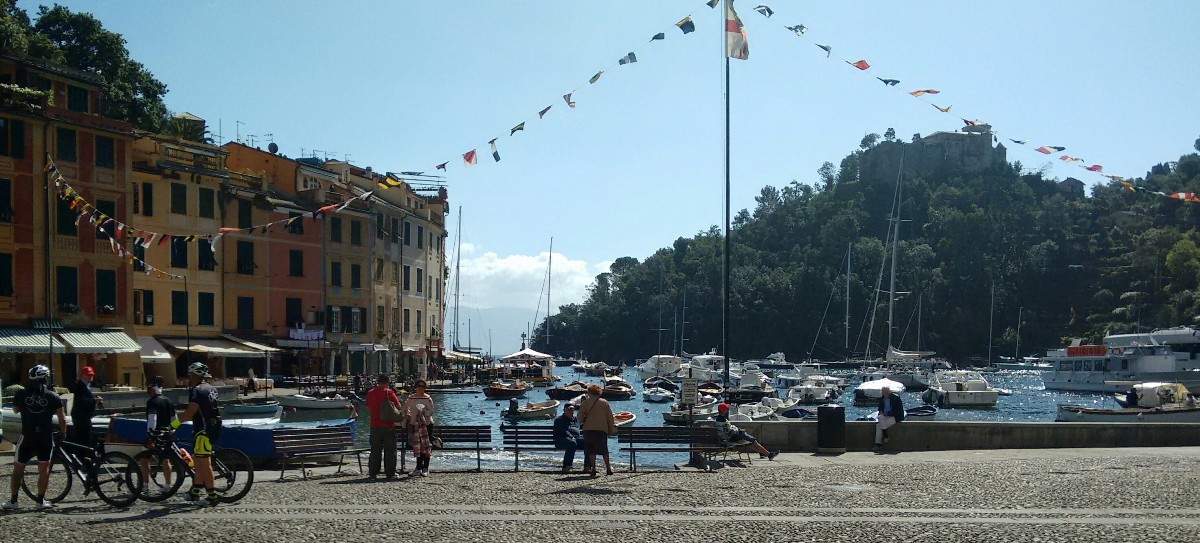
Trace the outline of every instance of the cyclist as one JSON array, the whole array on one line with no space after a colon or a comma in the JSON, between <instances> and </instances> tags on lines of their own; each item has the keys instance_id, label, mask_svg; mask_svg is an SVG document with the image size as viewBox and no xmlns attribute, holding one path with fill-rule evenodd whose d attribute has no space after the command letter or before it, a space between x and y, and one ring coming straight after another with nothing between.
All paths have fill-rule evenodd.
<instances>
[{"instance_id":1,"label":"cyclist","mask_svg":"<svg viewBox=\"0 0 1200 543\"><path fill-rule=\"evenodd\" d=\"M50 371L45 365L37 365L30 369L28 373L30 380L29 385L15 394L13 402L13 411L21 416L22 434L16 445L16 455L10 484L11 500L2 506L4 510L17 509L17 496L23 479L25 465L36 455L38 460L37 505L42 508L53 507L44 497L48 485L51 455L53 448L53 417L57 414L59 433L65 435L66 431L66 421L61 398L46 387Z\"/></svg>"},{"instance_id":2,"label":"cyclist","mask_svg":"<svg viewBox=\"0 0 1200 543\"><path fill-rule=\"evenodd\" d=\"M190 387L188 405L180 419L189 419L193 422L195 475L187 497L193 501L199 500L202 486L207 492L207 500L210 505L217 505L221 496L215 489L215 483L211 463L211 455L213 451L213 442L218 439L221 428L221 422L218 409L218 391L205 380L211 377L207 364L195 362L189 365L188 376ZM176 419L171 422L172 428L179 428L180 420Z\"/></svg>"},{"instance_id":3,"label":"cyclist","mask_svg":"<svg viewBox=\"0 0 1200 543\"><path fill-rule=\"evenodd\" d=\"M170 429L173 421L177 420L177 415L174 403L168 398L162 394L162 377L154 379L150 382L147 390L149 398L146 404L147 426L147 433L146 448L156 449L152 435ZM157 451L165 484L158 482L158 491L164 491L171 485L172 470L168 458L169 448L159 448ZM145 461L141 467L144 477L148 485L151 480L149 463Z\"/></svg>"}]
</instances>

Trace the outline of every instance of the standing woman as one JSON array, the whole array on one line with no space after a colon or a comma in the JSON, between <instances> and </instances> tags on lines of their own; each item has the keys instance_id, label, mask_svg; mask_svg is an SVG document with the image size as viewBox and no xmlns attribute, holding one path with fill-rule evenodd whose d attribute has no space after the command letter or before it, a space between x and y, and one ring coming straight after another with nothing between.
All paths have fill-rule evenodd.
<instances>
[{"instance_id":1,"label":"standing woman","mask_svg":"<svg viewBox=\"0 0 1200 543\"><path fill-rule=\"evenodd\" d=\"M612 475L608 445L608 439L616 430L614 415L608 402L601 397L602 389L598 384L590 384L588 388L588 397L580 403L579 416L584 437L585 457L585 464L590 464L590 473L594 478L597 474L596 470L595 457L598 453L603 457L606 467L607 475Z\"/></svg>"},{"instance_id":2,"label":"standing woman","mask_svg":"<svg viewBox=\"0 0 1200 543\"><path fill-rule=\"evenodd\" d=\"M430 433L433 423L434 406L431 398L426 393L426 380L417 380L414 386L414 392L405 399L403 411L409 433L409 440L418 466L409 476L428 476L428 472L432 449Z\"/></svg>"}]
</instances>

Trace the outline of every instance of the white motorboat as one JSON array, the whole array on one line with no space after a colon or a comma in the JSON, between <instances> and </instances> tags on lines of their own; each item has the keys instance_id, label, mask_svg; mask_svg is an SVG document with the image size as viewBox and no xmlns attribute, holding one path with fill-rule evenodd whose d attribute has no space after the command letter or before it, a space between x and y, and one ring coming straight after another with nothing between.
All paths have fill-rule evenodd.
<instances>
[{"instance_id":1,"label":"white motorboat","mask_svg":"<svg viewBox=\"0 0 1200 543\"><path fill-rule=\"evenodd\" d=\"M663 413L664 422L675 423L686 423L690 420L701 420L709 418L717 414L717 401L712 401L702 405L698 406L690 410L676 410Z\"/></svg>"},{"instance_id":2,"label":"white motorboat","mask_svg":"<svg viewBox=\"0 0 1200 543\"><path fill-rule=\"evenodd\" d=\"M523 405L519 405L516 413L510 413L510 409L505 409L500 412L503 417L515 420L552 419L557 413L557 409L561 401L552 399L544 402L527 402Z\"/></svg>"},{"instance_id":3,"label":"white motorboat","mask_svg":"<svg viewBox=\"0 0 1200 543\"><path fill-rule=\"evenodd\" d=\"M795 408L799 403L796 399L764 398L761 403L772 409L777 415L783 412Z\"/></svg>"},{"instance_id":4,"label":"white motorboat","mask_svg":"<svg viewBox=\"0 0 1200 543\"><path fill-rule=\"evenodd\" d=\"M922 391L928 388L929 384L929 372L915 367L907 366L887 366L876 370L868 372L864 372L862 377L864 381L885 378L898 382L904 385L907 391Z\"/></svg>"},{"instance_id":5,"label":"white motorboat","mask_svg":"<svg viewBox=\"0 0 1200 543\"><path fill-rule=\"evenodd\" d=\"M823 404L836 400L841 394L841 388L836 384L819 375L813 375L806 378L801 384L788 388L787 398L791 399L806 405Z\"/></svg>"},{"instance_id":6,"label":"white motorboat","mask_svg":"<svg viewBox=\"0 0 1200 543\"><path fill-rule=\"evenodd\" d=\"M661 388L656 387L643 390L643 397L645 401L658 403L665 402L673 402L675 399L675 394L668 390Z\"/></svg>"},{"instance_id":7,"label":"white motorboat","mask_svg":"<svg viewBox=\"0 0 1200 543\"><path fill-rule=\"evenodd\" d=\"M671 355L655 355L637 366L640 375L643 379L663 375L668 375L676 373L682 365L682 360L680 357Z\"/></svg>"},{"instance_id":8,"label":"white motorboat","mask_svg":"<svg viewBox=\"0 0 1200 543\"><path fill-rule=\"evenodd\" d=\"M746 416L751 420L755 421L762 420L766 420L774 418L776 411L773 407L762 403L738 404L736 414Z\"/></svg>"},{"instance_id":9,"label":"white motorboat","mask_svg":"<svg viewBox=\"0 0 1200 543\"><path fill-rule=\"evenodd\" d=\"M882 388L889 388L895 394L903 393L906 390L903 384L884 378L861 382L854 390L854 402L861 404L873 404L878 402L882 395Z\"/></svg>"},{"instance_id":10,"label":"white motorboat","mask_svg":"<svg viewBox=\"0 0 1200 543\"><path fill-rule=\"evenodd\" d=\"M352 404L350 400L340 396L336 396L327 398L317 397L301 394L292 394L288 395L276 395L275 398L283 407L290 407L298 409L323 409L342 410L349 409Z\"/></svg>"},{"instance_id":11,"label":"white motorboat","mask_svg":"<svg viewBox=\"0 0 1200 543\"><path fill-rule=\"evenodd\" d=\"M1193 389L1200 388L1200 360L1196 353L1200 348L1200 331L1190 326L1156 330L1149 333L1109 335L1103 338L1103 345L1081 345L1077 339L1071 346L1047 352L1043 360L1052 366L1041 375L1046 389L1091 392L1125 392L1132 383L1149 382L1176 382Z\"/></svg>"},{"instance_id":12,"label":"white motorboat","mask_svg":"<svg viewBox=\"0 0 1200 543\"><path fill-rule=\"evenodd\" d=\"M968 370L948 370L936 372L931 379L929 388L922 396L922 401L942 407L995 407L999 396L999 391L990 387L980 372Z\"/></svg>"}]
</instances>

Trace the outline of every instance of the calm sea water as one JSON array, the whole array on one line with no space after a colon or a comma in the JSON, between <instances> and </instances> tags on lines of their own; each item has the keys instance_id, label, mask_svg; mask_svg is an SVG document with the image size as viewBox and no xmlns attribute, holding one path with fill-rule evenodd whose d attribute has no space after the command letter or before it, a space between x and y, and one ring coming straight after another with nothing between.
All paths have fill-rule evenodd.
<instances>
[{"instance_id":1,"label":"calm sea water","mask_svg":"<svg viewBox=\"0 0 1200 543\"><path fill-rule=\"evenodd\" d=\"M1018 371L984 374L992 386L1010 389L1013 395L1000 397L996 408L941 409L931 420L1008 421L1054 421L1058 403L1068 403L1113 408L1118 407L1110 395L1045 391L1040 372ZM498 401L486 399L482 393L468 394L440 394L431 391L437 410L437 423L447 425L492 424L494 443L499 441L500 412L507 407L507 400ZM630 368L623 375L639 393L631 400L611 402L614 411L630 411L638 416L631 424L641 426L663 426L662 413L669 409L669 404L645 402L642 397L642 385L636 369ZM456 467L475 467L475 454L445 452L436 454L435 469L439 463ZM522 467L555 467L561 462L561 454L522 455ZM639 454L638 464L666 466L686 460L682 454ZM484 455L484 469L512 468L512 454L493 451ZM576 373L570 368L559 367L554 370L564 384L572 381L599 382L598 378ZM284 421L309 421L330 417L330 412L314 411L300 411L285 415ZM876 411L873 407L852 405L848 393L844 400L847 421ZM369 428L365 412L357 424L356 442L365 447L368 443ZM547 401L546 388L532 388L521 401ZM920 393L902 393L905 407L921 405ZM626 462L629 457L616 454L617 444L614 436L609 447L615 461ZM528 424L546 425L552 421L524 421ZM576 468L581 464L581 456L576 455Z\"/></svg>"}]
</instances>

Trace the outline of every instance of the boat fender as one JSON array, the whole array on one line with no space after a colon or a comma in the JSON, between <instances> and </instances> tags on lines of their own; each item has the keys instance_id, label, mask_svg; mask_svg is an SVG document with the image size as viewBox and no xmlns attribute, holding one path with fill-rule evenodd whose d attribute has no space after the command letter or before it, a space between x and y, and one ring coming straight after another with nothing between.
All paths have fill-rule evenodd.
<instances>
[{"instance_id":1,"label":"boat fender","mask_svg":"<svg viewBox=\"0 0 1200 543\"><path fill-rule=\"evenodd\" d=\"M501 405L499 404L501 403L497 402L496 401L495 406L499 407Z\"/></svg>"},{"instance_id":2,"label":"boat fender","mask_svg":"<svg viewBox=\"0 0 1200 543\"><path fill-rule=\"evenodd\" d=\"M484 416L485 412L484 410L480 410L479 414Z\"/></svg>"},{"instance_id":3,"label":"boat fender","mask_svg":"<svg viewBox=\"0 0 1200 543\"><path fill-rule=\"evenodd\" d=\"M648 408L644 408L644 412L647 413L649 412L649 409Z\"/></svg>"}]
</instances>

